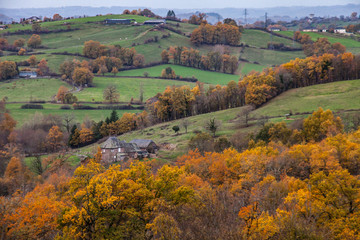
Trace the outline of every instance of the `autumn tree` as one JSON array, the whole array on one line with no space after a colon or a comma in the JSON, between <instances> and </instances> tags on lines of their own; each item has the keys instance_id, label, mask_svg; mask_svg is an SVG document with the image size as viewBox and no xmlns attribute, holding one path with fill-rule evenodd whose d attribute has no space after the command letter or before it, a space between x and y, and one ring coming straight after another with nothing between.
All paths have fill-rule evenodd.
<instances>
[{"instance_id":1,"label":"autumn tree","mask_svg":"<svg viewBox=\"0 0 360 240\"><path fill-rule=\"evenodd\" d=\"M41 31L41 25L38 23L33 23L32 26L32 31L37 33Z\"/></svg>"},{"instance_id":2,"label":"autumn tree","mask_svg":"<svg viewBox=\"0 0 360 240\"><path fill-rule=\"evenodd\" d=\"M63 102L61 103L65 103L65 97L66 93L70 90L68 88L64 86L60 86L56 95L56 98L57 100Z\"/></svg>"},{"instance_id":3,"label":"autumn tree","mask_svg":"<svg viewBox=\"0 0 360 240\"><path fill-rule=\"evenodd\" d=\"M6 38L0 38L0 50L6 50L6 48L7 48L9 44Z\"/></svg>"},{"instance_id":4,"label":"autumn tree","mask_svg":"<svg viewBox=\"0 0 360 240\"><path fill-rule=\"evenodd\" d=\"M140 54L136 54L134 57L133 62L133 66L136 67L142 67L145 63L145 59L144 55Z\"/></svg>"},{"instance_id":5,"label":"autumn tree","mask_svg":"<svg viewBox=\"0 0 360 240\"><path fill-rule=\"evenodd\" d=\"M30 65L31 67L35 67L37 63L37 60L35 55L32 55L27 61Z\"/></svg>"},{"instance_id":6,"label":"autumn tree","mask_svg":"<svg viewBox=\"0 0 360 240\"><path fill-rule=\"evenodd\" d=\"M110 104L111 104L118 101L120 96L115 85L109 85L104 89L103 96L104 100L110 102Z\"/></svg>"},{"instance_id":7,"label":"autumn tree","mask_svg":"<svg viewBox=\"0 0 360 240\"><path fill-rule=\"evenodd\" d=\"M54 14L52 19L54 20L52 21L58 21L63 19L61 15L59 14Z\"/></svg>"},{"instance_id":8,"label":"autumn tree","mask_svg":"<svg viewBox=\"0 0 360 240\"><path fill-rule=\"evenodd\" d=\"M73 73L72 77L74 84L79 85L77 86L82 86L91 84L94 76L89 69L82 67L78 67L74 69L74 73Z\"/></svg>"},{"instance_id":9,"label":"autumn tree","mask_svg":"<svg viewBox=\"0 0 360 240\"><path fill-rule=\"evenodd\" d=\"M63 147L64 143L63 142L63 134L58 126L53 126L49 131L49 132L46 138L46 143L47 147L50 151L55 152L59 150Z\"/></svg>"},{"instance_id":10,"label":"autumn tree","mask_svg":"<svg viewBox=\"0 0 360 240\"><path fill-rule=\"evenodd\" d=\"M163 50L161 53L161 55L162 63L168 64L166 63L168 63L170 59L169 58L169 54L167 50Z\"/></svg>"},{"instance_id":11,"label":"autumn tree","mask_svg":"<svg viewBox=\"0 0 360 240\"><path fill-rule=\"evenodd\" d=\"M16 39L14 42L14 46L16 47L19 47L20 48L24 46L26 41L24 38L18 38L20 39Z\"/></svg>"},{"instance_id":12,"label":"autumn tree","mask_svg":"<svg viewBox=\"0 0 360 240\"><path fill-rule=\"evenodd\" d=\"M105 53L106 48L105 46L100 44L100 42L91 40L84 42L83 54L88 57L91 58L95 58L93 59L103 56Z\"/></svg>"},{"instance_id":13,"label":"autumn tree","mask_svg":"<svg viewBox=\"0 0 360 240\"><path fill-rule=\"evenodd\" d=\"M28 47L33 48L38 48L41 44L42 43L41 38L39 35L35 34L33 34L30 38L27 43Z\"/></svg>"},{"instance_id":14,"label":"autumn tree","mask_svg":"<svg viewBox=\"0 0 360 240\"><path fill-rule=\"evenodd\" d=\"M315 141L320 141L328 135L333 135L339 133L343 131L343 125L341 120L339 117L335 117L331 111L329 110L324 111L321 107L317 111L313 112L313 114L303 121L303 129L305 137L308 141L314 140Z\"/></svg>"},{"instance_id":15,"label":"autumn tree","mask_svg":"<svg viewBox=\"0 0 360 240\"><path fill-rule=\"evenodd\" d=\"M18 51L18 55L21 56L22 56L26 53L26 49L22 48Z\"/></svg>"},{"instance_id":16,"label":"autumn tree","mask_svg":"<svg viewBox=\"0 0 360 240\"><path fill-rule=\"evenodd\" d=\"M4 61L0 62L0 79L2 80L11 78L15 77L18 73L18 71L16 63L11 61Z\"/></svg>"},{"instance_id":17,"label":"autumn tree","mask_svg":"<svg viewBox=\"0 0 360 240\"><path fill-rule=\"evenodd\" d=\"M49 68L46 60L44 59L42 59L39 63L38 65L39 75L43 75L43 76L49 73Z\"/></svg>"},{"instance_id":18,"label":"autumn tree","mask_svg":"<svg viewBox=\"0 0 360 240\"><path fill-rule=\"evenodd\" d=\"M111 73L114 74L115 77L118 72L119 72L117 68L115 67L113 67Z\"/></svg>"},{"instance_id":19,"label":"autumn tree","mask_svg":"<svg viewBox=\"0 0 360 240\"><path fill-rule=\"evenodd\" d=\"M166 67L168 68L162 70L161 77L164 78L171 79L175 79L176 77L175 71L170 67Z\"/></svg>"}]
</instances>

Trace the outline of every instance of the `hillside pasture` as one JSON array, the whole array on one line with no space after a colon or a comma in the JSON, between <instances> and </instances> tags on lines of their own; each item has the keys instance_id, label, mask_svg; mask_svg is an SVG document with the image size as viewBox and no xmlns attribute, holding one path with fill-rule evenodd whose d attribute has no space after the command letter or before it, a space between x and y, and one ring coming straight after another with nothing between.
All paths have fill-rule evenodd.
<instances>
[{"instance_id":1,"label":"hillside pasture","mask_svg":"<svg viewBox=\"0 0 360 240\"><path fill-rule=\"evenodd\" d=\"M8 98L7 102L27 102L33 100L38 100L51 101L53 96L55 96L60 86L66 86L69 90L73 87L58 79L15 79L10 81L0 82L0 98L6 97Z\"/></svg>"},{"instance_id":2,"label":"hillside pasture","mask_svg":"<svg viewBox=\"0 0 360 240\"><path fill-rule=\"evenodd\" d=\"M35 113L40 113L44 115L48 115L48 114L60 116L64 116L65 114L74 115L76 123L82 123L85 118L89 119L89 120L97 122L101 120L105 120L105 118L110 116L112 110L101 110L97 109L93 110L66 110L60 109L61 104L41 104L45 109L21 109L21 104L6 104L6 108L10 111L11 116L17 121L17 128L22 126L26 121L32 118ZM125 112L136 113L140 112L143 110L116 110L120 118ZM96 106L95 104L90 106Z\"/></svg>"},{"instance_id":3,"label":"hillside pasture","mask_svg":"<svg viewBox=\"0 0 360 240\"><path fill-rule=\"evenodd\" d=\"M193 76L201 82L209 84L215 84L226 85L230 80L239 81L239 76L237 75L227 74L202 70L178 65L164 64L165 65L160 65L152 67L140 69L132 70L122 71L117 74L119 76L144 76L145 72L149 74L149 77L160 77L163 69L170 67L175 71L176 75L183 77L190 78Z\"/></svg>"},{"instance_id":4,"label":"hillside pasture","mask_svg":"<svg viewBox=\"0 0 360 240\"><path fill-rule=\"evenodd\" d=\"M301 46L298 42L293 43L293 41L288 39L276 36L275 35L271 36L271 34L267 32L259 30L249 29L245 29L241 37L241 43L246 44L250 46L261 48L267 48L267 45L269 42L282 43L286 46L298 48L301 48Z\"/></svg>"},{"instance_id":5,"label":"hillside pasture","mask_svg":"<svg viewBox=\"0 0 360 240\"><path fill-rule=\"evenodd\" d=\"M144 97L144 101L149 98L154 96L158 93L163 92L167 86L178 86L189 85L190 87L194 87L195 83L186 82L173 80L155 79L149 78L122 78L100 77L95 77L93 81L94 87L85 88L81 91L75 94L79 101L96 102L103 101L103 91L107 86L112 84L116 86L118 91L120 95L119 102L130 102L131 99L139 99L140 93L140 85L143 84Z\"/></svg>"}]
</instances>

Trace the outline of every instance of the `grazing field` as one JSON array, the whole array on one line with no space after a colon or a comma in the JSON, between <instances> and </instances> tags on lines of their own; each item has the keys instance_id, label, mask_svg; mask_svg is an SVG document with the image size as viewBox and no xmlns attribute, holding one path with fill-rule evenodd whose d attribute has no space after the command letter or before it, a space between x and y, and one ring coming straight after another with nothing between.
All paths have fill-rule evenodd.
<instances>
[{"instance_id":1,"label":"grazing field","mask_svg":"<svg viewBox=\"0 0 360 240\"><path fill-rule=\"evenodd\" d=\"M244 75L245 75L251 72L251 71L255 71L260 72L265 68L265 66L257 64L248 63L244 62L241 62L239 66L239 70L243 76Z\"/></svg>"},{"instance_id":2,"label":"grazing field","mask_svg":"<svg viewBox=\"0 0 360 240\"><path fill-rule=\"evenodd\" d=\"M277 65L284 63L296 58L304 58L305 56L303 52L304 51L277 51L267 50L252 48L245 48L244 52L241 54L241 58L247 59L248 60L252 62L256 62L260 63L260 65L270 66Z\"/></svg>"},{"instance_id":3,"label":"grazing field","mask_svg":"<svg viewBox=\"0 0 360 240\"><path fill-rule=\"evenodd\" d=\"M270 33L259 30L247 29L245 29L241 37L241 42L250 46L261 48L267 48L267 45L269 42L282 43L286 46L298 48L302 48L300 44L296 42L294 44L291 40L273 35L272 37Z\"/></svg>"},{"instance_id":4,"label":"grazing field","mask_svg":"<svg viewBox=\"0 0 360 240\"><path fill-rule=\"evenodd\" d=\"M0 82L0 98L6 97L8 98L7 102L27 102L33 100L38 100L51 101L53 96L55 96L60 86L65 86L70 89L73 87L64 82L58 79L16 79L14 80L4 82Z\"/></svg>"},{"instance_id":5,"label":"grazing field","mask_svg":"<svg viewBox=\"0 0 360 240\"><path fill-rule=\"evenodd\" d=\"M190 87L194 87L195 83L186 82L173 80L169 80L146 78L117 78L95 77L93 81L95 87L86 88L79 92L75 94L79 101L83 101L94 102L103 101L103 92L106 87L111 84L115 85L120 95L119 102L130 102L131 99L139 99L140 93L140 88L141 84L143 85L144 97L144 101L149 98L155 96L156 94L165 90L167 86L178 86L189 85Z\"/></svg>"},{"instance_id":6,"label":"grazing field","mask_svg":"<svg viewBox=\"0 0 360 240\"><path fill-rule=\"evenodd\" d=\"M226 85L230 80L239 81L239 75L226 74L217 72L206 71L194 68L187 67L178 65L164 64L166 65L162 65L146 68L133 70L123 71L116 74L119 76L144 76L145 72L149 74L149 77L160 77L163 69L170 67L175 71L176 75L183 77L191 78L192 76L196 77L199 81L210 84L215 84Z\"/></svg>"},{"instance_id":7,"label":"grazing field","mask_svg":"<svg viewBox=\"0 0 360 240\"><path fill-rule=\"evenodd\" d=\"M341 81L332 83L316 85L307 87L290 90L280 95L267 103L262 107L253 112L254 114L268 116L284 115L292 111L292 113L313 111L320 107L324 109L329 109L335 111L351 109L360 109L360 102L359 98L360 94L360 80L352 80L348 81Z\"/></svg>"},{"instance_id":8,"label":"grazing field","mask_svg":"<svg viewBox=\"0 0 360 240\"><path fill-rule=\"evenodd\" d=\"M32 118L35 113L40 113L45 115L49 114L63 116L66 114L74 115L76 122L82 123L85 118L95 121L105 120L106 117L110 116L112 110L66 110L60 109L61 104L42 104L45 109L22 109L20 108L22 104L7 104L6 107L10 112L11 116L18 122L16 127L20 127L24 122ZM143 110L116 110L120 118L125 112L129 112L134 113L140 112Z\"/></svg>"}]
</instances>

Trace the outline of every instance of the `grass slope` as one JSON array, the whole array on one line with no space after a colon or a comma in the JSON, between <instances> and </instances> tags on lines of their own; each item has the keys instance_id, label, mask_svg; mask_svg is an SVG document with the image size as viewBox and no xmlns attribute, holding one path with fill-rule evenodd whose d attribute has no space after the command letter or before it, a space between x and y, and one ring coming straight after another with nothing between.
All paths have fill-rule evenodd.
<instances>
[{"instance_id":1,"label":"grass slope","mask_svg":"<svg viewBox=\"0 0 360 240\"><path fill-rule=\"evenodd\" d=\"M115 85L120 95L119 102L130 102L131 98L139 99L140 85L143 84L144 100L154 96L158 93L164 91L167 86L179 86L188 85L194 87L196 83L190 83L181 81L171 80L156 79L146 78L117 78L95 77L93 81L95 87L87 88L83 89L82 91L75 94L79 101L103 101L103 92L106 87L111 84Z\"/></svg>"},{"instance_id":2,"label":"grass slope","mask_svg":"<svg viewBox=\"0 0 360 240\"><path fill-rule=\"evenodd\" d=\"M60 109L61 104L42 104L45 109L22 109L19 107L23 104L7 104L6 107L10 112L11 116L17 121L17 128L22 126L23 123L28 120L31 119L32 115L36 113L40 113L45 115L49 114L62 116L68 114L74 115L76 122L82 123L85 118L95 121L105 120L106 117L110 116L112 110L64 110ZM125 112L129 112L133 113L142 112L139 110L116 110L120 118Z\"/></svg>"},{"instance_id":3,"label":"grass slope","mask_svg":"<svg viewBox=\"0 0 360 240\"><path fill-rule=\"evenodd\" d=\"M52 96L56 95L57 92L60 86L65 86L71 89L72 87L68 85L68 84L57 79L17 79L10 81L4 82L0 82L0 98L4 97L8 97L8 102L26 102L32 100L30 99L36 100L35 99L39 100L52 101Z\"/></svg>"},{"instance_id":4,"label":"grass slope","mask_svg":"<svg viewBox=\"0 0 360 240\"><path fill-rule=\"evenodd\" d=\"M226 85L230 80L238 81L239 77L238 75L226 74L223 73L206 71L198 69L183 66L168 64L161 65L142 69L131 70L119 72L117 75L120 76L144 76L144 72L148 73L150 77L160 77L163 69L170 67L175 71L176 75L180 75L182 77L187 77L191 78L192 76L196 77L199 81L210 84L217 84Z\"/></svg>"},{"instance_id":5,"label":"grass slope","mask_svg":"<svg viewBox=\"0 0 360 240\"><path fill-rule=\"evenodd\" d=\"M293 41L292 41L288 39L276 36L274 34L272 37L270 33L259 30L247 29L245 29L244 32L241 37L241 42L250 46L252 46L260 48L267 48L267 44L270 42L282 43L286 46L297 47L295 48L299 48L302 46L298 43L296 41L293 46Z\"/></svg>"},{"instance_id":6,"label":"grass slope","mask_svg":"<svg viewBox=\"0 0 360 240\"><path fill-rule=\"evenodd\" d=\"M359 99L360 91L360 80L352 80L348 81L343 81L325 84L316 85L307 87L289 90L270 101L262 107L254 111L254 114L267 116L282 115L287 114L290 110L294 113L300 112L307 112L315 110L319 107L335 111L351 109L360 109L360 103Z\"/></svg>"}]
</instances>

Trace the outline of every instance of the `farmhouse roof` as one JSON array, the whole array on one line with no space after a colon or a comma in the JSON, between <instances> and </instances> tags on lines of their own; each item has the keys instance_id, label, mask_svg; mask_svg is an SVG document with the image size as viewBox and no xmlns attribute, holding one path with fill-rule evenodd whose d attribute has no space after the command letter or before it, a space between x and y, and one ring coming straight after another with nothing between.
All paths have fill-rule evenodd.
<instances>
[{"instance_id":1,"label":"farmhouse roof","mask_svg":"<svg viewBox=\"0 0 360 240\"><path fill-rule=\"evenodd\" d=\"M155 143L154 142L153 140L139 139L135 139L131 141L130 142L130 143L134 143L141 148L145 148L149 146L151 143Z\"/></svg>"},{"instance_id":2,"label":"farmhouse roof","mask_svg":"<svg viewBox=\"0 0 360 240\"><path fill-rule=\"evenodd\" d=\"M125 141L121 141L115 137L109 137L101 146L102 149L113 149L123 147L125 147L126 142Z\"/></svg>"}]
</instances>

